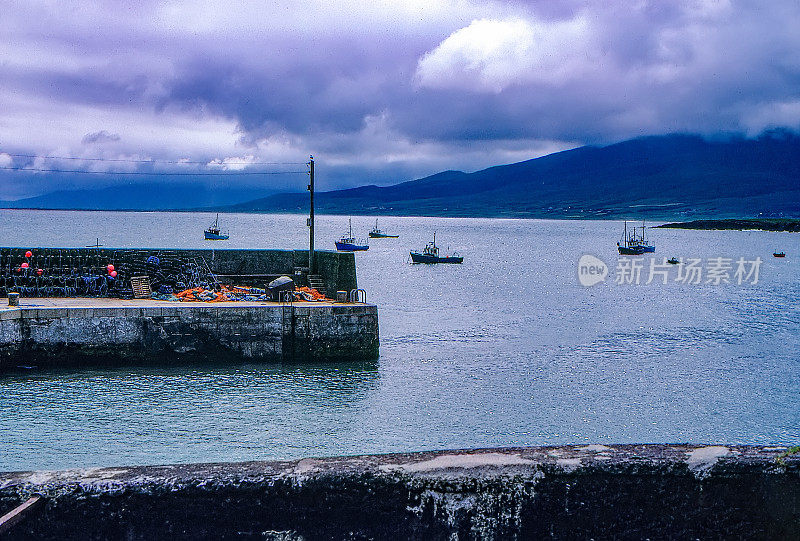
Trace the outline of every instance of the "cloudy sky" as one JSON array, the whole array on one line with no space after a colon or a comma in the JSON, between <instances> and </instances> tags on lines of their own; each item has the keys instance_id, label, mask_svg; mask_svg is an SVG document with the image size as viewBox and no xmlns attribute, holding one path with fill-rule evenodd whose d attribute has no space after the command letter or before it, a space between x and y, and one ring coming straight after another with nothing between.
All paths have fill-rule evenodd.
<instances>
[{"instance_id":1,"label":"cloudy sky","mask_svg":"<svg viewBox=\"0 0 800 541\"><path fill-rule=\"evenodd\" d=\"M641 135L677 132L757 134L772 127L800 130L800 3L796 0L674 0L654 1L562 0L475 2L468 0L234 1L204 0L161 2L11 0L4 3L0 48L0 167L67 170L171 172L293 170L312 153L317 160L318 182L322 188L403 181L448 169L471 170L526 159L585 144L605 144ZM3 168L0 199L34 195L58 189L132 181L135 177L18 172ZM303 189L306 181L299 175L239 176L235 182ZM23 157L19 155L91 158L85 160ZM277 165L243 166L243 162L282 162Z\"/></svg>"}]
</instances>

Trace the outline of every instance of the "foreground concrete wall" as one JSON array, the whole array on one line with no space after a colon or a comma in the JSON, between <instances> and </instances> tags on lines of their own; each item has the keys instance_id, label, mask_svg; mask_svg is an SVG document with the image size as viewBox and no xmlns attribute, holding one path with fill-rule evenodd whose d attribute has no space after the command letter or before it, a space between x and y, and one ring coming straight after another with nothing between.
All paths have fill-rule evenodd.
<instances>
[{"instance_id":1,"label":"foreground concrete wall","mask_svg":"<svg viewBox=\"0 0 800 541\"><path fill-rule=\"evenodd\" d=\"M0 312L0 372L21 364L43 366L66 366L72 364L105 364L116 365L133 362L215 361L233 359L248 359L270 361L319 361L352 359L365 360L377 358L379 346L377 306L362 304L302 303L291 305L257 303L160 303L149 301L116 301L116 305L98 299L86 301L94 307L37 307L3 308Z\"/></svg>"},{"instance_id":2,"label":"foreground concrete wall","mask_svg":"<svg viewBox=\"0 0 800 541\"><path fill-rule=\"evenodd\" d=\"M661 445L591 445L428 453L234 464L190 465L0 474L0 512L5 512L37 492L47 498L43 510L27 518L10 533L11 539L426 539L797 539L800 535L800 459L786 455L786 448Z\"/></svg>"}]
</instances>

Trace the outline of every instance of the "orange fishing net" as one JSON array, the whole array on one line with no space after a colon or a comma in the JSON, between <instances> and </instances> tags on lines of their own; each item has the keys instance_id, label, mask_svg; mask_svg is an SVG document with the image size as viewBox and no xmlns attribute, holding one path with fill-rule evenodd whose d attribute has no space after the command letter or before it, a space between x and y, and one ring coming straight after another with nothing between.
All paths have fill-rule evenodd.
<instances>
[{"instance_id":1,"label":"orange fishing net","mask_svg":"<svg viewBox=\"0 0 800 541\"><path fill-rule=\"evenodd\" d=\"M184 302L217 302L243 300L242 296L251 295L257 291L266 296L265 290L257 290L253 288L226 285L222 285L219 292L200 287L192 288L174 294L178 300ZM299 287L294 292L295 300L310 301L325 301L330 300L322 293L315 289L307 287ZM269 300L268 298L258 299L259 300Z\"/></svg>"}]
</instances>

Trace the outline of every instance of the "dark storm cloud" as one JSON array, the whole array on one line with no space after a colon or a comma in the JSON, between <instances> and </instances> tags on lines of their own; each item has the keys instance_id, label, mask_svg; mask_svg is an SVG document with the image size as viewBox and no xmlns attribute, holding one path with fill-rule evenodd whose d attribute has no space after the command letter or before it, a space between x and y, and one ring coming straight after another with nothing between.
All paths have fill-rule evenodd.
<instances>
[{"instance_id":1,"label":"dark storm cloud","mask_svg":"<svg viewBox=\"0 0 800 541\"><path fill-rule=\"evenodd\" d=\"M110 142L115 142L120 141L121 137L117 134L112 134L104 130L96 132L87 134L82 138L82 143L87 144L101 143Z\"/></svg>"},{"instance_id":2,"label":"dark storm cloud","mask_svg":"<svg viewBox=\"0 0 800 541\"><path fill-rule=\"evenodd\" d=\"M299 161L312 152L320 159L320 183L329 186L388 182L454 168L470 170L586 143L607 143L638 135L689 131L712 135L722 132L754 135L773 127L800 129L800 6L792 0L770 2L710 0L613 2L560 0L476 3L452 0L361 2L242 2L221 9L217 2L61 3L18 2L8 9L0 68L0 99L7 106L0 124L0 152L22 151L61 155L208 160L250 156L257 161Z\"/></svg>"}]
</instances>

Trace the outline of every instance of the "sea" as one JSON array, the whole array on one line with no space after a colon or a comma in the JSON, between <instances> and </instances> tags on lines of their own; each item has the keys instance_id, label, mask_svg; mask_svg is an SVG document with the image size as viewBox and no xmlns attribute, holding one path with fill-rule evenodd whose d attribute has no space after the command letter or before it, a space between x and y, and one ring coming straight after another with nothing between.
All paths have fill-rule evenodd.
<instances>
[{"instance_id":1,"label":"sea","mask_svg":"<svg viewBox=\"0 0 800 541\"><path fill-rule=\"evenodd\" d=\"M616 247L624 224L619 221L377 217L379 227L400 236L396 239L371 239L369 251L356 254L358 284L379 308L380 359L354 362L293 365L242 363L96 369L22 369L0 376L0 472L84 467L244 461L450 449L570 444L659 443L787 445L800 443L800 233L648 229L656 253L618 257ZM231 233L229 242L204 242L203 231L216 218L214 214L1 210L2 246L37 247L80 247L99 243L106 247L296 249L308 248L308 231L304 215L221 214L220 226ZM423 248L434 236L441 249L464 256L462 265L411 265L408 251ZM316 248L330 249L348 226L348 216L317 216ZM366 238L376 216L352 216L354 235ZM665 263L671 256L683 261L678 266Z\"/></svg>"}]
</instances>

